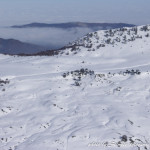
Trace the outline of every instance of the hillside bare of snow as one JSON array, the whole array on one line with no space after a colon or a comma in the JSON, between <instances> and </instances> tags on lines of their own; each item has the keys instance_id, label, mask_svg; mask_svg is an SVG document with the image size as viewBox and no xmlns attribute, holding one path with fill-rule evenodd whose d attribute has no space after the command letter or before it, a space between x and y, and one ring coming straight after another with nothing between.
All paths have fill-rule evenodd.
<instances>
[{"instance_id":1,"label":"hillside bare of snow","mask_svg":"<svg viewBox=\"0 0 150 150\"><path fill-rule=\"evenodd\" d=\"M117 150L143 150L150 149L149 145L150 139L150 81L150 26L140 26L140 27L117 29L113 30L101 31L90 33L86 36L70 44L50 57L46 56L32 56L24 57L16 56L0 55L0 150L94 150L107 150L112 149Z\"/></svg>"}]
</instances>

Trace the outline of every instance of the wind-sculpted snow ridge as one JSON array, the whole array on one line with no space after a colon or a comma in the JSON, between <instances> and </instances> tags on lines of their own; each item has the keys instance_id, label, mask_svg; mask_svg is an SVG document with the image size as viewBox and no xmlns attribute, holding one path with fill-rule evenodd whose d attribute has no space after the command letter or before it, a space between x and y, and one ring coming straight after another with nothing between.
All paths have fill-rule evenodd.
<instances>
[{"instance_id":1,"label":"wind-sculpted snow ridge","mask_svg":"<svg viewBox=\"0 0 150 150\"><path fill-rule=\"evenodd\" d=\"M35 56L23 57L4 55L0 55L0 145L0 150L94 150L111 150L149 150L150 148L150 87L150 47L149 26L141 26L143 27L128 28L104 31L99 31L95 33L91 33L77 41L67 46L58 53L52 57L44 56Z\"/></svg>"}]
</instances>

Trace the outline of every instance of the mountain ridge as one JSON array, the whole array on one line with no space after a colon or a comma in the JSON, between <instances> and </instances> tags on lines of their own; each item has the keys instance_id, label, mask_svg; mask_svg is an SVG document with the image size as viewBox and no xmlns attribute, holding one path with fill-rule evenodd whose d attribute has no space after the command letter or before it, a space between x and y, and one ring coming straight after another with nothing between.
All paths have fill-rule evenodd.
<instances>
[{"instance_id":1,"label":"mountain ridge","mask_svg":"<svg viewBox=\"0 0 150 150\"><path fill-rule=\"evenodd\" d=\"M136 26L132 24L120 23L93 23L77 22L69 22L67 23L54 23L50 24L46 23L33 23L22 25L15 25L10 27L13 28L36 28L34 27L43 28L59 28L63 29L74 28L91 28L92 30L92 27L95 31L95 29L100 30L101 27L104 31L105 30L109 28L113 28L111 29L118 28L127 27L131 27Z\"/></svg>"},{"instance_id":2,"label":"mountain ridge","mask_svg":"<svg viewBox=\"0 0 150 150\"><path fill-rule=\"evenodd\" d=\"M0 38L0 53L5 54L13 54L28 53L26 54L31 53L29 54L33 53L37 53L35 52L45 50L47 49L45 48L44 47L33 44L28 43L24 42L14 39L6 39Z\"/></svg>"}]
</instances>

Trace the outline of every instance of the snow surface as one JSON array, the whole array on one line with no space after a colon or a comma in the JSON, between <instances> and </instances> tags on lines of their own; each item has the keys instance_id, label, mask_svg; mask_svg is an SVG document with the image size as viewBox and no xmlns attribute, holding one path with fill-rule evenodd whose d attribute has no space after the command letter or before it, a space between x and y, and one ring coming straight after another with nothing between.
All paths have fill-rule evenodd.
<instances>
[{"instance_id":1,"label":"snow surface","mask_svg":"<svg viewBox=\"0 0 150 150\"><path fill-rule=\"evenodd\" d=\"M140 31L142 27L138 27L138 35L143 38L136 38L133 41L127 40L136 35L133 30L128 36L127 32L132 29L127 27L127 31L111 30L115 33L111 37L111 41L116 38L120 38L120 42L113 42L108 44L106 41L109 37L106 37L106 31L99 31L93 34L88 40L84 37L71 44L87 44L92 43L92 47L88 48L85 46L77 46L76 52L72 51L71 48L66 48L63 53L53 57L44 56L20 57L16 56L0 55L0 79L3 80L9 79L10 83L0 86L0 150L100 150L118 150L139 150L150 149L149 145L150 139L150 85L150 37L146 36L150 31ZM78 82L78 75L75 71L72 75L71 71L79 70L83 68L94 71L94 74L81 75L81 80ZM128 70L140 70L141 74L124 73ZM100 44L105 44L105 47L96 48ZM123 135L127 136L127 141L123 141ZM75 87L75 79L80 85ZM125 34L127 41L123 40ZM63 77L64 72L68 75Z\"/></svg>"}]
</instances>

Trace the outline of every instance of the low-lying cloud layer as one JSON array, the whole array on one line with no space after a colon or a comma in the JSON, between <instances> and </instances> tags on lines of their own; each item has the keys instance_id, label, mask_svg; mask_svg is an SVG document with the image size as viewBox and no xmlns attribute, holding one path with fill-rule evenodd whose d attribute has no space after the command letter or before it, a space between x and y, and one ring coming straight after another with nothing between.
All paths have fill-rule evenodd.
<instances>
[{"instance_id":1,"label":"low-lying cloud layer","mask_svg":"<svg viewBox=\"0 0 150 150\"><path fill-rule=\"evenodd\" d=\"M10 38L19 40L23 42L33 43L34 44L44 46L48 48L48 49L59 48L63 47L64 46L70 42L75 40L90 32L92 32L92 30L88 28L74 28L65 30L56 28L34 28L22 29L6 28L2 28L1 26L0 31L0 38L10 39Z\"/></svg>"}]
</instances>

